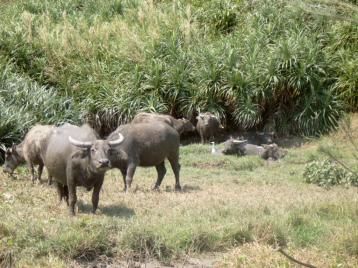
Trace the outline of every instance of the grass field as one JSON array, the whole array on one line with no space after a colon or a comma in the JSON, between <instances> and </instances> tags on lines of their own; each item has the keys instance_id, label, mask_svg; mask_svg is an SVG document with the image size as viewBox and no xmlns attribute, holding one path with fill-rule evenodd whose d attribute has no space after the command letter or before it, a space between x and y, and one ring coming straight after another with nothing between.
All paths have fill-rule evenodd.
<instances>
[{"instance_id":1,"label":"grass field","mask_svg":"<svg viewBox=\"0 0 358 268\"><path fill-rule=\"evenodd\" d=\"M176 265L182 267L297 267L277 250L279 246L296 259L321 267L358 267L358 193L356 187L335 186L328 189L305 183L302 175L306 162L327 157L317 150L320 145L335 144L346 163L356 165L351 155L353 150L341 132L310 141L299 148L289 148L287 157L277 162L267 162L255 157L214 156L210 154L210 145L193 144L181 147L181 182L184 190L180 193L174 192L174 176L169 167L159 193L150 191L156 177L155 168L146 169L139 168L134 178L132 193L126 194L122 193L123 183L119 172L115 170L108 171L100 199L98 215L91 215L91 193L79 188L78 215L70 218L65 204L58 205L55 189L45 183L32 185L28 171L24 167L18 170L16 179L11 179L0 172L0 261L6 268L11 264L15 267L86 267L97 263L108 264L112 267L139 267L140 263L149 267ZM353 122L356 139L358 132L358 116Z\"/></svg>"}]
</instances>

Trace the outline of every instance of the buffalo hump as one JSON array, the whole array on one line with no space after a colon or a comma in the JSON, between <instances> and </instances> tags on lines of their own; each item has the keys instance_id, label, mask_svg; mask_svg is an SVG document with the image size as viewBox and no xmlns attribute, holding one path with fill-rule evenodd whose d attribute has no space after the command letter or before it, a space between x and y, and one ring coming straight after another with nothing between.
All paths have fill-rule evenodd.
<instances>
[{"instance_id":1,"label":"buffalo hump","mask_svg":"<svg viewBox=\"0 0 358 268\"><path fill-rule=\"evenodd\" d=\"M165 123L172 127L180 134L187 132L194 131L195 129L194 125L187 119L183 118L179 119L176 119L172 116L163 114L142 112L137 114L134 118L131 123L133 124L140 123L151 123L160 122Z\"/></svg>"}]
</instances>

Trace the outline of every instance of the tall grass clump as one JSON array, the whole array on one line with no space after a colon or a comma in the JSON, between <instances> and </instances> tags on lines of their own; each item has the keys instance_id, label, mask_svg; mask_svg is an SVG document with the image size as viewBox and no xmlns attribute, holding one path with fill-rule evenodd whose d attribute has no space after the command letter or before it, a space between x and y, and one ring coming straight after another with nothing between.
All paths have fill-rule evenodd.
<instances>
[{"instance_id":1,"label":"tall grass clump","mask_svg":"<svg viewBox=\"0 0 358 268\"><path fill-rule=\"evenodd\" d=\"M61 124L65 122L78 122L81 115L77 111L72 98L59 95L53 88L40 85L29 78L15 74L11 63L8 63L5 68L0 69L0 122L0 146L10 146L12 142L19 142L29 128L36 123L51 124Z\"/></svg>"},{"instance_id":2,"label":"tall grass clump","mask_svg":"<svg viewBox=\"0 0 358 268\"><path fill-rule=\"evenodd\" d=\"M356 56L358 7L354 2L320 1L307 0L303 1L240 1L236 0L194 1L190 0L174 1L121 1L115 0L97 1L46 1L33 0L21 3L3 5L0 37L0 55L14 62L16 72L28 75L41 85L54 87L60 96L70 96L90 123L104 135L121 123L129 121L138 111L149 111L167 113L176 116L186 116L193 120L199 111L210 111L216 114L229 126L247 129L274 129L279 132L309 135L318 135L336 128L344 110L356 110L357 104L357 63Z\"/></svg>"}]
</instances>

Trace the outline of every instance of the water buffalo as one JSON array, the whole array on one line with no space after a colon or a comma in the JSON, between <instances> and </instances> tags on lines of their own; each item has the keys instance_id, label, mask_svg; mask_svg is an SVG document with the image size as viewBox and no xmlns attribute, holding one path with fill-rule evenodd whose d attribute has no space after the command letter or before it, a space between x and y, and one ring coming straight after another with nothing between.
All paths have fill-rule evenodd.
<instances>
[{"instance_id":1,"label":"water buffalo","mask_svg":"<svg viewBox=\"0 0 358 268\"><path fill-rule=\"evenodd\" d=\"M200 113L197 117L198 123L197 121L196 129L199 134L201 138L201 143L205 144L204 143L215 136L219 129L223 129L224 128L217 117L211 113L209 112L205 112L207 113Z\"/></svg>"},{"instance_id":2,"label":"water buffalo","mask_svg":"<svg viewBox=\"0 0 358 268\"><path fill-rule=\"evenodd\" d=\"M242 138L243 140L247 140L249 144L260 145L266 144L270 144L274 143L274 139L275 133L273 132L257 132L249 131L251 132L247 132L243 133Z\"/></svg>"},{"instance_id":3,"label":"water buffalo","mask_svg":"<svg viewBox=\"0 0 358 268\"><path fill-rule=\"evenodd\" d=\"M4 173L8 173L8 174L12 175L15 169L20 165L25 163L25 159L23 153L23 142L17 145L14 144L11 148L7 148L5 151L5 163L4 161L3 169Z\"/></svg>"},{"instance_id":4,"label":"water buffalo","mask_svg":"<svg viewBox=\"0 0 358 268\"><path fill-rule=\"evenodd\" d=\"M270 159L275 160L282 158L285 154L277 145L278 144L264 144L263 146L259 146L254 144L250 144L247 140L238 140L231 138L224 143L224 148L222 151L223 154L235 154L243 156L246 155L257 155L266 160Z\"/></svg>"},{"instance_id":5,"label":"water buffalo","mask_svg":"<svg viewBox=\"0 0 358 268\"><path fill-rule=\"evenodd\" d=\"M233 139L231 136L231 138L224 142L224 148L221 152L224 154L229 155L244 155L245 151L243 146L246 144L247 144L247 140L243 140Z\"/></svg>"},{"instance_id":6,"label":"water buffalo","mask_svg":"<svg viewBox=\"0 0 358 268\"><path fill-rule=\"evenodd\" d=\"M11 174L13 173L17 166L26 162L30 169L32 177L32 183L36 180L41 181L41 177L44 165L44 154L46 151L49 138L51 136L54 126L48 125L36 125L29 130L24 139L18 146L14 146L10 149L6 150L5 157L4 171ZM35 173L34 166L38 164L38 173L36 179ZM51 184L51 177L49 177L49 184Z\"/></svg>"},{"instance_id":7,"label":"water buffalo","mask_svg":"<svg viewBox=\"0 0 358 268\"><path fill-rule=\"evenodd\" d=\"M179 119L175 119L175 118L169 115L160 114L156 113L151 113L141 112L136 115L133 119L131 123L150 123L154 121L158 121L163 122L171 126L176 129L179 134L179 135L183 133L188 132L195 131L195 128L193 124L187 119L183 118Z\"/></svg>"},{"instance_id":8,"label":"water buffalo","mask_svg":"<svg viewBox=\"0 0 358 268\"><path fill-rule=\"evenodd\" d=\"M77 200L76 191L76 186L83 186L90 190L93 188L92 199L93 209L92 211L94 214L98 206L99 198L99 193L103 183L105 172L111 167L111 163L108 157L113 151L113 147L119 144L123 141L123 137L119 132L116 140L110 141L97 139L97 135L93 129L86 125L80 127L68 124L56 128L56 129L50 138L45 157L45 165L49 173L55 180L60 201L64 197L69 204L69 210L71 215L75 215L75 205Z\"/></svg>"},{"instance_id":9,"label":"water buffalo","mask_svg":"<svg viewBox=\"0 0 358 268\"><path fill-rule=\"evenodd\" d=\"M153 189L159 189L162 181L166 173L166 170L164 162L167 157L170 163L175 176L175 189L180 191L179 173L180 169L179 158L179 135L177 131L166 123L158 122L157 124L147 123L128 124L120 126L107 138L110 141L118 138L118 133L121 133L124 137L123 143L116 147L117 154L112 154L110 157L112 164L121 171L124 183L124 190L128 191L131 185L135 171L137 166L146 167L155 166L158 174L157 180Z\"/></svg>"}]
</instances>

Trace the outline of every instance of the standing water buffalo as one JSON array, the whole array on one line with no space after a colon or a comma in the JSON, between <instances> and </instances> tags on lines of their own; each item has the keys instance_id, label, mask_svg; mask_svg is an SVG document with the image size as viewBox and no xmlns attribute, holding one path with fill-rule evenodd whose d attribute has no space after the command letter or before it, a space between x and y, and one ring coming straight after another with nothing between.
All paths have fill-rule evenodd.
<instances>
[{"instance_id":1,"label":"standing water buffalo","mask_svg":"<svg viewBox=\"0 0 358 268\"><path fill-rule=\"evenodd\" d=\"M179 135L183 133L188 132L195 131L195 128L193 124L187 119L183 118L179 119L175 119L175 118L169 115L160 114L154 113L150 113L142 112L137 114L134 118L131 123L149 123L157 121L163 122L169 125L175 129L176 129L179 134Z\"/></svg>"},{"instance_id":2,"label":"standing water buffalo","mask_svg":"<svg viewBox=\"0 0 358 268\"><path fill-rule=\"evenodd\" d=\"M77 200L76 191L76 186L83 186L90 190L93 188L92 200L93 208L92 212L95 213L98 206L99 198L99 193L103 183L105 172L111 167L111 163L108 157L113 151L112 147L119 144L123 141L123 137L119 132L116 140L110 141L102 140L98 140L95 131L87 125L79 127L69 124L65 124L55 130L49 141L45 159L45 165L50 175L56 180L57 189L60 201L64 197L70 206L70 214L75 216L75 205Z\"/></svg>"},{"instance_id":3,"label":"standing water buffalo","mask_svg":"<svg viewBox=\"0 0 358 268\"><path fill-rule=\"evenodd\" d=\"M23 155L23 142L17 145L14 144L11 148L7 148L5 151L5 163L4 161L3 169L4 173L8 173L8 174L12 175L15 169L20 165L25 163L25 159Z\"/></svg>"},{"instance_id":4,"label":"standing water buffalo","mask_svg":"<svg viewBox=\"0 0 358 268\"><path fill-rule=\"evenodd\" d=\"M48 125L36 125L28 131L23 141L23 142L18 145L14 146L10 149L6 150L5 157L4 172L12 174L18 165L22 164L25 162L27 163L30 169L33 183L36 179L34 166L38 164L38 169L37 180L41 182L41 177L44 165L44 155L46 151L49 138L54 130L54 126ZM51 177L49 177L49 184L51 184Z\"/></svg>"},{"instance_id":5,"label":"standing water buffalo","mask_svg":"<svg viewBox=\"0 0 358 268\"><path fill-rule=\"evenodd\" d=\"M205 112L207 113L200 113L197 117L198 121L196 127L197 130L201 138L201 143L205 144L204 143L215 136L219 129L223 129L224 128L217 117L211 113L209 112Z\"/></svg>"},{"instance_id":6,"label":"standing water buffalo","mask_svg":"<svg viewBox=\"0 0 358 268\"><path fill-rule=\"evenodd\" d=\"M118 133L121 133L124 137L124 142L117 146L116 149L117 153L110 156L112 165L120 170L122 174L124 183L124 190L127 191L131 186L134 174L137 166L146 167L155 166L158 174L157 180L153 189L159 189L162 181L166 173L164 162L167 157L170 163L175 176L175 189L180 191L179 173L180 169L179 158L179 135L176 130L165 123L157 122L156 124L150 123L144 123L130 124L119 126L107 139L110 141L118 138Z\"/></svg>"}]
</instances>

